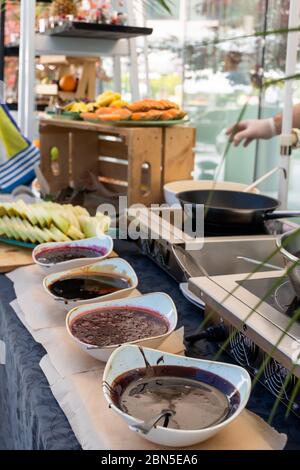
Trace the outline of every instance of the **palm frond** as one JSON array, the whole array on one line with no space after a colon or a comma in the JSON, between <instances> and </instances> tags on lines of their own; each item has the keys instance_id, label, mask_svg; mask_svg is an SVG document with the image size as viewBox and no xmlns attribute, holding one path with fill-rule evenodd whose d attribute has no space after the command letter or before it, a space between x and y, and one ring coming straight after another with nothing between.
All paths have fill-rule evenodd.
<instances>
[{"instance_id":1,"label":"palm frond","mask_svg":"<svg viewBox=\"0 0 300 470\"><path fill-rule=\"evenodd\" d=\"M144 0L144 2L146 5L153 6L153 3L159 8L166 11L170 14L172 13L172 0Z\"/></svg>"}]
</instances>

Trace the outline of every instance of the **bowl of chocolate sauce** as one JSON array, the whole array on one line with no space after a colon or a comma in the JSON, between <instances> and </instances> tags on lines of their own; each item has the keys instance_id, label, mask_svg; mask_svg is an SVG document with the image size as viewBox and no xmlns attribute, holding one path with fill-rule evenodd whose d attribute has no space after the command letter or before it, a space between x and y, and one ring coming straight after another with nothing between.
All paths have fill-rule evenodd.
<instances>
[{"instance_id":1,"label":"bowl of chocolate sauce","mask_svg":"<svg viewBox=\"0 0 300 470\"><path fill-rule=\"evenodd\" d=\"M145 347L158 348L176 328L178 319L176 308L171 298L163 293L153 293L136 297L98 303L77 307L68 313L66 320L67 331L74 342L80 349L102 362L106 362L113 352L123 344L134 344Z\"/></svg>"},{"instance_id":2,"label":"bowl of chocolate sauce","mask_svg":"<svg viewBox=\"0 0 300 470\"><path fill-rule=\"evenodd\" d=\"M85 305L90 303L123 298L128 297L138 284L138 280L135 272L128 262L120 258L113 258L104 260L78 268L62 272L51 274L44 279L43 286L47 293L55 300L64 304L68 311L80 305Z\"/></svg>"},{"instance_id":3,"label":"bowl of chocolate sauce","mask_svg":"<svg viewBox=\"0 0 300 470\"><path fill-rule=\"evenodd\" d=\"M246 406L249 399L251 388L251 380L247 371L239 366L179 356L135 345L125 345L115 351L108 360L104 373L102 386L104 394L112 413L119 414L133 432L137 432L146 439L156 444L169 447L184 447L191 446L209 439L224 429L239 416ZM155 425L147 435L142 433L134 427L149 421L153 418L160 415L165 410L169 410L170 414L163 416Z\"/></svg>"},{"instance_id":4,"label":"bowl of chocolate sauce","mask_svg":"<svg viewBox=\"0 0 300 470\"><path fill-rule=\"evenodd\" d=\"M56 243L47 243L39 245L33 250L33 260L42 270L48 274L76 268L95 263L108 257L112 253L113 247L113 241L111 237L107 235L101 235L101 236L88 239L70 242Z\"/></svg>"}]
</instances>

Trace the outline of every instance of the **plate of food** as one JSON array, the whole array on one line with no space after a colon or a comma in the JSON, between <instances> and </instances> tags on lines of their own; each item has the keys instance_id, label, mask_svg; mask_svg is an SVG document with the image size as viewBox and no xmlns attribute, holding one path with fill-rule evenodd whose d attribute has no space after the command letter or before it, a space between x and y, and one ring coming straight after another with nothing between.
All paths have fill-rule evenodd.
<instances>
[{"instance_id":1,"label":"plate of food","mask_svg":"<svg viewBox=\"0 0 300 470\"><path fill-rule=\"evenodd\" d=\"M129 103L123 100L121 94L109 90L100 95L93 101L82 100L76 99L70 102L63 106L59 106L59 112L49 109L46 113L56 119L71 120L82 120L81 113L95 113L98 109L103 108L108 112L112 108L115 110L127 106Z\"/></svg>"},{"instance_id":2,"label":"plate of food","mask_svg":"<svg viewBox=\"0 0 300 470\"><path fill-rule=\"evenodd\" d=\"M158 100L146 99L128 105L121 108L109 108L102 107L93 112L82 113L81 116L85 121L96 123L103 123L112 125L138 127L166 127L186 123L188 120L185 110L184 112L177 104L167 100Z\"/></svg>"},{"instance_id":3,"label":"plate of food","mask_svg":"<svg viewBox=\"0 0 300 470\"><path fill-rule=\"evenodd\" d=\"M106 124L119 126L130 127L167 127L185 124L185 123L189 122L189 119L179 119L181 120L160 121L159 120L155 121L131 121L133 120L122 121L106 122Z\"/></svg>"},{"instance_id":4,"label":"plate of food","mask_svg":"<svg viewBox=\"0 0 300 470\"><path fill-rule=\"evenodd\" d=\"M51 202L40 202L31 204L25 203L23 199L18 199L11 202L0 202L0 241L12 245L28 248L32 248L39 244L53 242L68 242L95 237L108 231L110 226L110 219L99 212L95 217L91 217L84 207L68 205L63 205Z\"/></svg>"}]
</instances>

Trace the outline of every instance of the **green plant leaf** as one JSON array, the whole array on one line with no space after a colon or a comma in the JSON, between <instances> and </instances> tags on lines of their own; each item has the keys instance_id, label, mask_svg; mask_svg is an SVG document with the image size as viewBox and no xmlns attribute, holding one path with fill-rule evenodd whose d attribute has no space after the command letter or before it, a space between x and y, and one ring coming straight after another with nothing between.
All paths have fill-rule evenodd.
<instances>
[{"instance_id":1,"label":"green plant leaf","mask_svg":"<svg viewBox=\"0 0 300 470\"><path fill-rule=\"evenodd\" d=\"M161 8L166 11L170 14L172 13L172 1L170 0L144 0L144 3L152 6L154 2L159 8Z\"/></svg>"}]
</instances>

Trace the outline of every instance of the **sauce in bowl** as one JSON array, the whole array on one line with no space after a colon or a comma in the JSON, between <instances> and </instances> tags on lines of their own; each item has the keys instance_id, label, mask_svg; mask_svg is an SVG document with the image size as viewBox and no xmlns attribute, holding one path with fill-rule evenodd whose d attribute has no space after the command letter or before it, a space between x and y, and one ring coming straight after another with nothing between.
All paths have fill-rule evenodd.
<instances>
[{"instance_id":1,"label":"sauce in bowl","mask_svg":"<svg viewBox=\"0 0 300 470\"><path fill-rule=\"evenodd\" d=\"M49 286L50 292L55 296L62 299L75 301L95 299L104 296L132 287L131 280L125 276L117 276L112 273L103 273L99 274L95 273L90 273L62 279L55 282Z\"/></svg>"},{"instance_id":2,"label":"sauce in bowl","mask_svg":"<svg viewBox=\"0 0 300 470\"><path fill-rule=\"evenodd\" d=\"M99 309L82 315L75 319L71 324L71 331L74 336L81 341L87 344L100 347L105 347L122 344L147 338L157 337L166 334L169 329L169 324L159 313L145 308L125 306L126 307L114 307Z\"/></svg>"},{"instance_id":3,"label":"sauce in bowl","mask_svg":"<svg viewBox=\"0 0 300 470\"><path fill-rule=\"evenodd\" d=\"M147 421L160 414L164 410L171 410L174 414L161 419L156 425L181 430L199 430L208 428L224 422L238 409L240 402L240 394L230 382L210 372L191 367L164 365L151 366L146 362L146 367L127 372L116 379L109 388L113 403L126 414L143 421ZM163 355L160 361L163 362Z\"/></svg>"},{"instance_id":4,"label":"sauce in bowl","mask_svg":"<svg viewBox=\"0 0 300 470\"><path fill-rule=\"evenodd\" d=\"M36 259L39 263L47 265L52 265L78 259L98 258L105 256L107 252L106 248L102 247L90 246L74 246L70 245L56 248L49 248L41 251L36 255Z\"/></svg>"}]
</instances>

